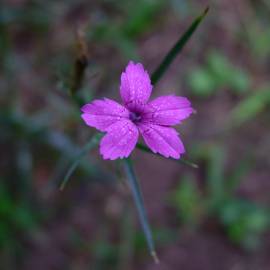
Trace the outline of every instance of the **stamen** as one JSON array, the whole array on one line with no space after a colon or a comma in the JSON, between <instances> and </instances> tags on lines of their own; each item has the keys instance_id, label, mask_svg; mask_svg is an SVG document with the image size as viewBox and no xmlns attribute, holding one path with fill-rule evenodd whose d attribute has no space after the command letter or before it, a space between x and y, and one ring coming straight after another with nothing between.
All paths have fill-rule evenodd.
<instances>
[{"instance_id":1,"label":"stamen","mask_svg":"<svg viewBox=\"0 0 270 270\"><path fill-rule=\"evenodd\" d=\"M129 117L129 119L133 122L139 122L141 119L141 115L139 113L135 112L130 112Z\"/></svg>"}]
</instances>

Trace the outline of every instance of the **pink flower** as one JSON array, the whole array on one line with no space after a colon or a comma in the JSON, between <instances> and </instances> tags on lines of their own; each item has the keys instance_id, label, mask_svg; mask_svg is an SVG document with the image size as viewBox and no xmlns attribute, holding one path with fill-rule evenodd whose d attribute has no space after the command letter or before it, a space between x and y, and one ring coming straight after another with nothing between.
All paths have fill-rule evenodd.
<instances>
[{"instance_id":1,"label":"pink flower","mask_svg":"<svg viewBox=\"0 0 270 270\"><path fill-rule=\"evenodd\" d=\"M181 154L185 152L184 146L180 139L176 130L170 126L181 123L181 121L189 117L193 110L190 103L187 98L173 95L162 96L150 101L149 100L152 91L152 87L149 75L144 69L141 63L134 64L131 60L121 76L121 81L120 92L123 103L123 106L112 100L106 98L99 100L95 100L91 103L84 105L81 109L83 113L82 117L86 124L99 130L107 133L102 139L100 145L100 152L104 159L114 159L128 157L136 145L140 132L148 147L155 153L158 153L164 156L179 159Z\"/></svg>"}]
</instances>

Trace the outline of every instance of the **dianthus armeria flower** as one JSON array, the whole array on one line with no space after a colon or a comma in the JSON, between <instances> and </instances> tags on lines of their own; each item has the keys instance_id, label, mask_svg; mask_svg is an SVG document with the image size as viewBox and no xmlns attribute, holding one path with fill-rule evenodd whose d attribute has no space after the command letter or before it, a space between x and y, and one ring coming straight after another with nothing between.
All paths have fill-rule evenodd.
<instances>
[{"instance_id":1,"label":"dianthus armeria flower","mask_svg":"<svg viewBox=\"0 0 270 270\"><path fill-rule=\"evenodd\" d=\"M140 132L146 144L154 153L158 153L166 157L171 157L177 159L186 151L177 131L171 127L179 123L190 116L193 110L189 101L187 98L173 95L161 96L149 102L149 100L153 87L149 76L142 64L130 62L121 76L120 94L124 105L121 105L115 101L106 98L94 101L88 104L84 105L81 109L83 113L82 117L86 124L99 130L107 133L102 139L100 145L100 152L104 159L114 159L128 157L136 145L139 137Z\"/></svg>"}]
</instances>

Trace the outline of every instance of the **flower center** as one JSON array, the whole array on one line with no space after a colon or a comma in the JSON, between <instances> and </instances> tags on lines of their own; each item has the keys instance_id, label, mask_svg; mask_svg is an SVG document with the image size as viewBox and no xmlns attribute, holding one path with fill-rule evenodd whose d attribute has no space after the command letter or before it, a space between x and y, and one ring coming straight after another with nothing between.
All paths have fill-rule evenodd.
<instances>
[{"instance_id":1,"label":"flower center","mask_svg":"<svg viewBox=\"0 0 270 270\"><path fill-rule=\"evenodd\" d=\"M130 112L129 117L130 120L135 123L140 121L142 117L141 116L139 113L135 112Z\"/></svg>"}]
</instances>

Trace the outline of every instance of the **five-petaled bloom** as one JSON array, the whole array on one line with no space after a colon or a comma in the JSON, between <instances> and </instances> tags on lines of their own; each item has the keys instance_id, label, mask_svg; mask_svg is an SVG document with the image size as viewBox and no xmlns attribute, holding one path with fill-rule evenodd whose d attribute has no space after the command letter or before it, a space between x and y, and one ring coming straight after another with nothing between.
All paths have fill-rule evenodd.
<instances>
[{"instance_id":1,"label":"five-petaled bloom","mask_svg":"<svg viewBox=\"0 0 270 270\"><path fill-rule=\"evenodd\" d=\"M178 124L183 120L190 116L193 111L190 103L187 98L171 95L159 97L151 101L148 101L152 91L152 87L149 75L140 62L136 64L130 61L125 71L121 76L120 94L123 102L123 105L106 98L99 100L95 100L88 104L84 105L81 109L83 113L82 116L86 124L99 130L107 133L102 139L100 145L100 152L104 159L114 159L128 157L136 145L140 132L146 144L154 153L158 153L164 156L179 159L181 154L185 152L183 144L178 136L178 132L170 126Z\"/></svg>"}]
</instances>

